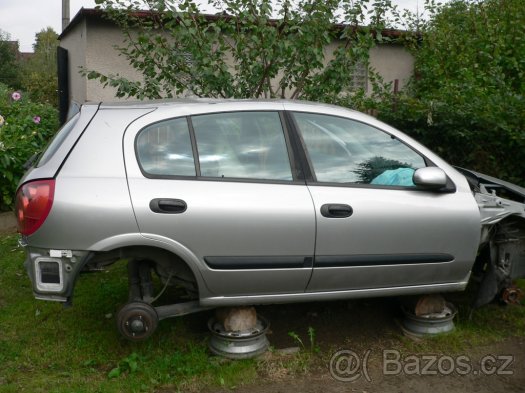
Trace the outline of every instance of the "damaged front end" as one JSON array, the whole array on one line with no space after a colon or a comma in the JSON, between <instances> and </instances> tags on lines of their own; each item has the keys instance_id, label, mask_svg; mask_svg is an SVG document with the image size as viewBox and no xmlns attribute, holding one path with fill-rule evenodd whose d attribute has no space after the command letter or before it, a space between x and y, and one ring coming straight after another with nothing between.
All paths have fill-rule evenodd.
<instances>
[{"instance_id":1,"label":"damaged front end","mask_svg":"<svg viewBox=\"0 0 525 393\"><path fill-rule=\"evenodd\" d=\"M522 295L520 289L512 285L514 280L525 277L525 188L480 173L460 168L456 168L465 175L472 189L480 210L482 229L478 258L473 269L473 279L480 281L479 292L472 306L479 307L488 303L499 296L501 301L508 303L518 303Z\"/></svg>"}]
</instances>

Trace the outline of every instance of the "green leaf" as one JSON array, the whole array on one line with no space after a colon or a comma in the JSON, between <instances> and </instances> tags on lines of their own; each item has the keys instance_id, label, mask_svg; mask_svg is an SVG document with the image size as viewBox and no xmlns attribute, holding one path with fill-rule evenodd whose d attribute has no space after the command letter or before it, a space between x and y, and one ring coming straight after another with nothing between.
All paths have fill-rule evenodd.
<instances>
[{"instance_id":1,"label":"green leaf","mask_svg":"<svg viewBox=\"0 0 525 393\"><path fill-rule=\"evenodd\" d=\"M117 367L117 368L112 369L108 374L108 378L111 379L119 377L121 374L121 369Z\"/></svg>"}]
</instances>

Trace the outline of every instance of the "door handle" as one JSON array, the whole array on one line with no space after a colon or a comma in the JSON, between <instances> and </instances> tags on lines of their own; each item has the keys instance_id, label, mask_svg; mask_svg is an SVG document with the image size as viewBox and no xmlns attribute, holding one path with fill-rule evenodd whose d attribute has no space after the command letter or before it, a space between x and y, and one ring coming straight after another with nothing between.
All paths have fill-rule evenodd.
<instances>
[{"instance_id":1,"label":"door handle","mask_svg":"<svg viewBox=\"0 0 525 393\"><path fill-rule=\"evenodd\" d=\"M345 218L350 217L353 213L352 207L346 204L323 204L320 209L322 216L329 218Z\"/></svg>"},{"instance_id":2,"label":"door handle","mask_svg":"<svg viewBox=\"0 0 525 393\"><path fill-rule=\"evenodd\" d=\"M149 205L151 210L156 213L175 214L179 214L185 212L187 208L187 205L185 201L178 199L169 199L157 198L152 200L151 200Z\"/></svg>"}]
</instances>

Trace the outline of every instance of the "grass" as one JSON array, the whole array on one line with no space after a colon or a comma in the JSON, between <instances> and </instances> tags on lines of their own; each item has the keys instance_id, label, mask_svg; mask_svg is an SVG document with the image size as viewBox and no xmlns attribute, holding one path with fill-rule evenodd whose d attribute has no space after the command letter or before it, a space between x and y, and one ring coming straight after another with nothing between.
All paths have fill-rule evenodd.
<instances>
[{"instance_id":1,"label":"grass","mask_svg":"<svg viewBox=\"0 0 525 393\"><path fill-rule=\"evenodd\" d=\"M458 313L455 319L455 330L449 333L419 341L414 341L404 337L401 340L403 349L409 352L423 353L428 352L438 352L452 354L463 352L473 348L494 344L512 337L525 337L525 299L522 300L520 305L504 305L494 302L473 311L469 305L475 293L473 288L469 287L465 292L450 294L447 298L455 304L458 309ZM517 285L525 294L525 279L517 280Z\"/></svg>"},{"instance_id":2,"label":"grass","mask_svg":"<svg viewBox=\"0 0 525 393\"><path fill-rule=\"evenodd\" d=\"M316 334L326 327L321 326L311 327L303 336L290 332L290 344L302 343L303 351L295 356L279 356L273 353L261 360L225 361L210 355L207 349L206 314L199 314L163 321L158 330L148 341L134 344L120 337L115 326L114 316L117 305L125 303L127 296L127 283L124 264L116 264L106 272L83 275L77 284L73 308L66 309L60 304L35 300L23 264L24 252L17 248L17 235L2 235L0 242L0 392L80 392L155 392L199 391L204 388L224 387L229 389L245 384L255 383L260 376L279 379L284 376L307 372L325 364L334 347L317 342ZM418 342L410 341L393 329L383 337L371 337L358 345L365 347L379 346L410 352L456 352L477 346L493 343L512 336L525 336L525 307L489 305L474 312L471 319L462 294L455 303L460 308L456 331L445 336ZM525 291L525 280L519 283Z\"/></svg>"},{"instance_id":3,"label":"grass","mask_svg":"<svg viewBox=\"0 0 525 393\"><path fill-rule=\"evenodd\" d=\"M0 392L149 392L161 388L176 391L192 391L208 385L231 387L238 386L242 381L251 382L256 376L255 361L221 362L208 354L205 332L194 331L188 318L173 319L162 323L154 336L145 342L133 343L121 338L115 326L114 315L117 304L124 304L127 294L127 281L122 266L116 266L108 272L85 275L77 282L73 308L65 309L58 303L37 301L33 297L29 280L23 266L24 252L17 247L17 235L8 235L0 238Z\"/></svg>"}]
</instances>

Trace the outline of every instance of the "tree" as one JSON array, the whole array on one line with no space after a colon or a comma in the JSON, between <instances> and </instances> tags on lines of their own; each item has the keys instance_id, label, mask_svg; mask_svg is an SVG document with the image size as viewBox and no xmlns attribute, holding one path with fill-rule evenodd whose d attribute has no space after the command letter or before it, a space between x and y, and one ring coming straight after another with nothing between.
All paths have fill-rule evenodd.
<instances>
[{"instance_id":1,"label":"tree","mask_svg":"<svg viewBox=\"0 0 525 393\"><path fill-rule=\"evenodd\" d=\"M131 3L123 0L96 0L109 18L124 31L125 43L117 49L143 77L143 81L132 81L118 74L103 74L95 70L84 70L84 75L116 88L118 97L154 98L179 96L185 94L203 97L269 98L286 97L332 102L351 100L355 93L348 90L354 69L361 63L368 64L369 49L375 44L387 40L378 34L386 25L384 11L389 8L390 0L341 1L337 0L318 1L312 0L210 0L210 4L223 12L214 16L203 16L197 3L192 0L171 1L155 0L138 0ZM334 38L341 44L330 53L325 51ZM372 17L373 25L361 27L367 17ZM335 22L344 23L334 27ZM151 12L145 14L143 8Z\"/></svg>"},{"instance_id":2,"label":"tree","mask_svg":"<svg viewBox=\"0 0 525 393\"><path fill-rule=\"evenodd\" d=\"M41 64L45 66L48 70L52 70L56 68L56 51L58 44L58 35L51 26L46 28L47 29L43 29L38 33L36 33L35 38L35 43L33 44L33 48L35 53L35 57L39 58Z\"/></svg>"},{"instance_id":3,"label":"tree","mask_svg":"<svg viewBox=\"0 0 525 393\"><path fill-rule=\"evenodd\" d=\"M10 41L10 35L0 29L0 83L3 83L15 89L19 89L21 87L20 80L20 76L17 57L18 47L18 41Z\"/></svg>"},{"instance_id":4,"label":"tree","mask_svg":"<svg viewBox=\"0 0 525 393\"><path fill-rule=\"evenodd\" d=\"M469 167L523 184L525 180L525 47L525 8L522 0L493 0L477 1L455 0L440 6L429 3L430 20L420 25L420 36L414 41L415 69L416 75L409 90L396 97L386 95L380 111L380 117L409 132L456 165ZM394 100L396 110L392 110L392 100Z\"/></svg>"},{"instance_id":5,"label":"tree","mask_svg":"<svg viewBox=\"0 0 525 393\"><path fill-rule=\"evenodd\" d=\"M58 86L57 75L56 54L58 43L58 35L50 26L35 34L34 55L23 65L23 89L28 92L33 100L39 102L52 104L56 107L58 104L58 96L57 92Z\"/></svg>"}]
</instances>

